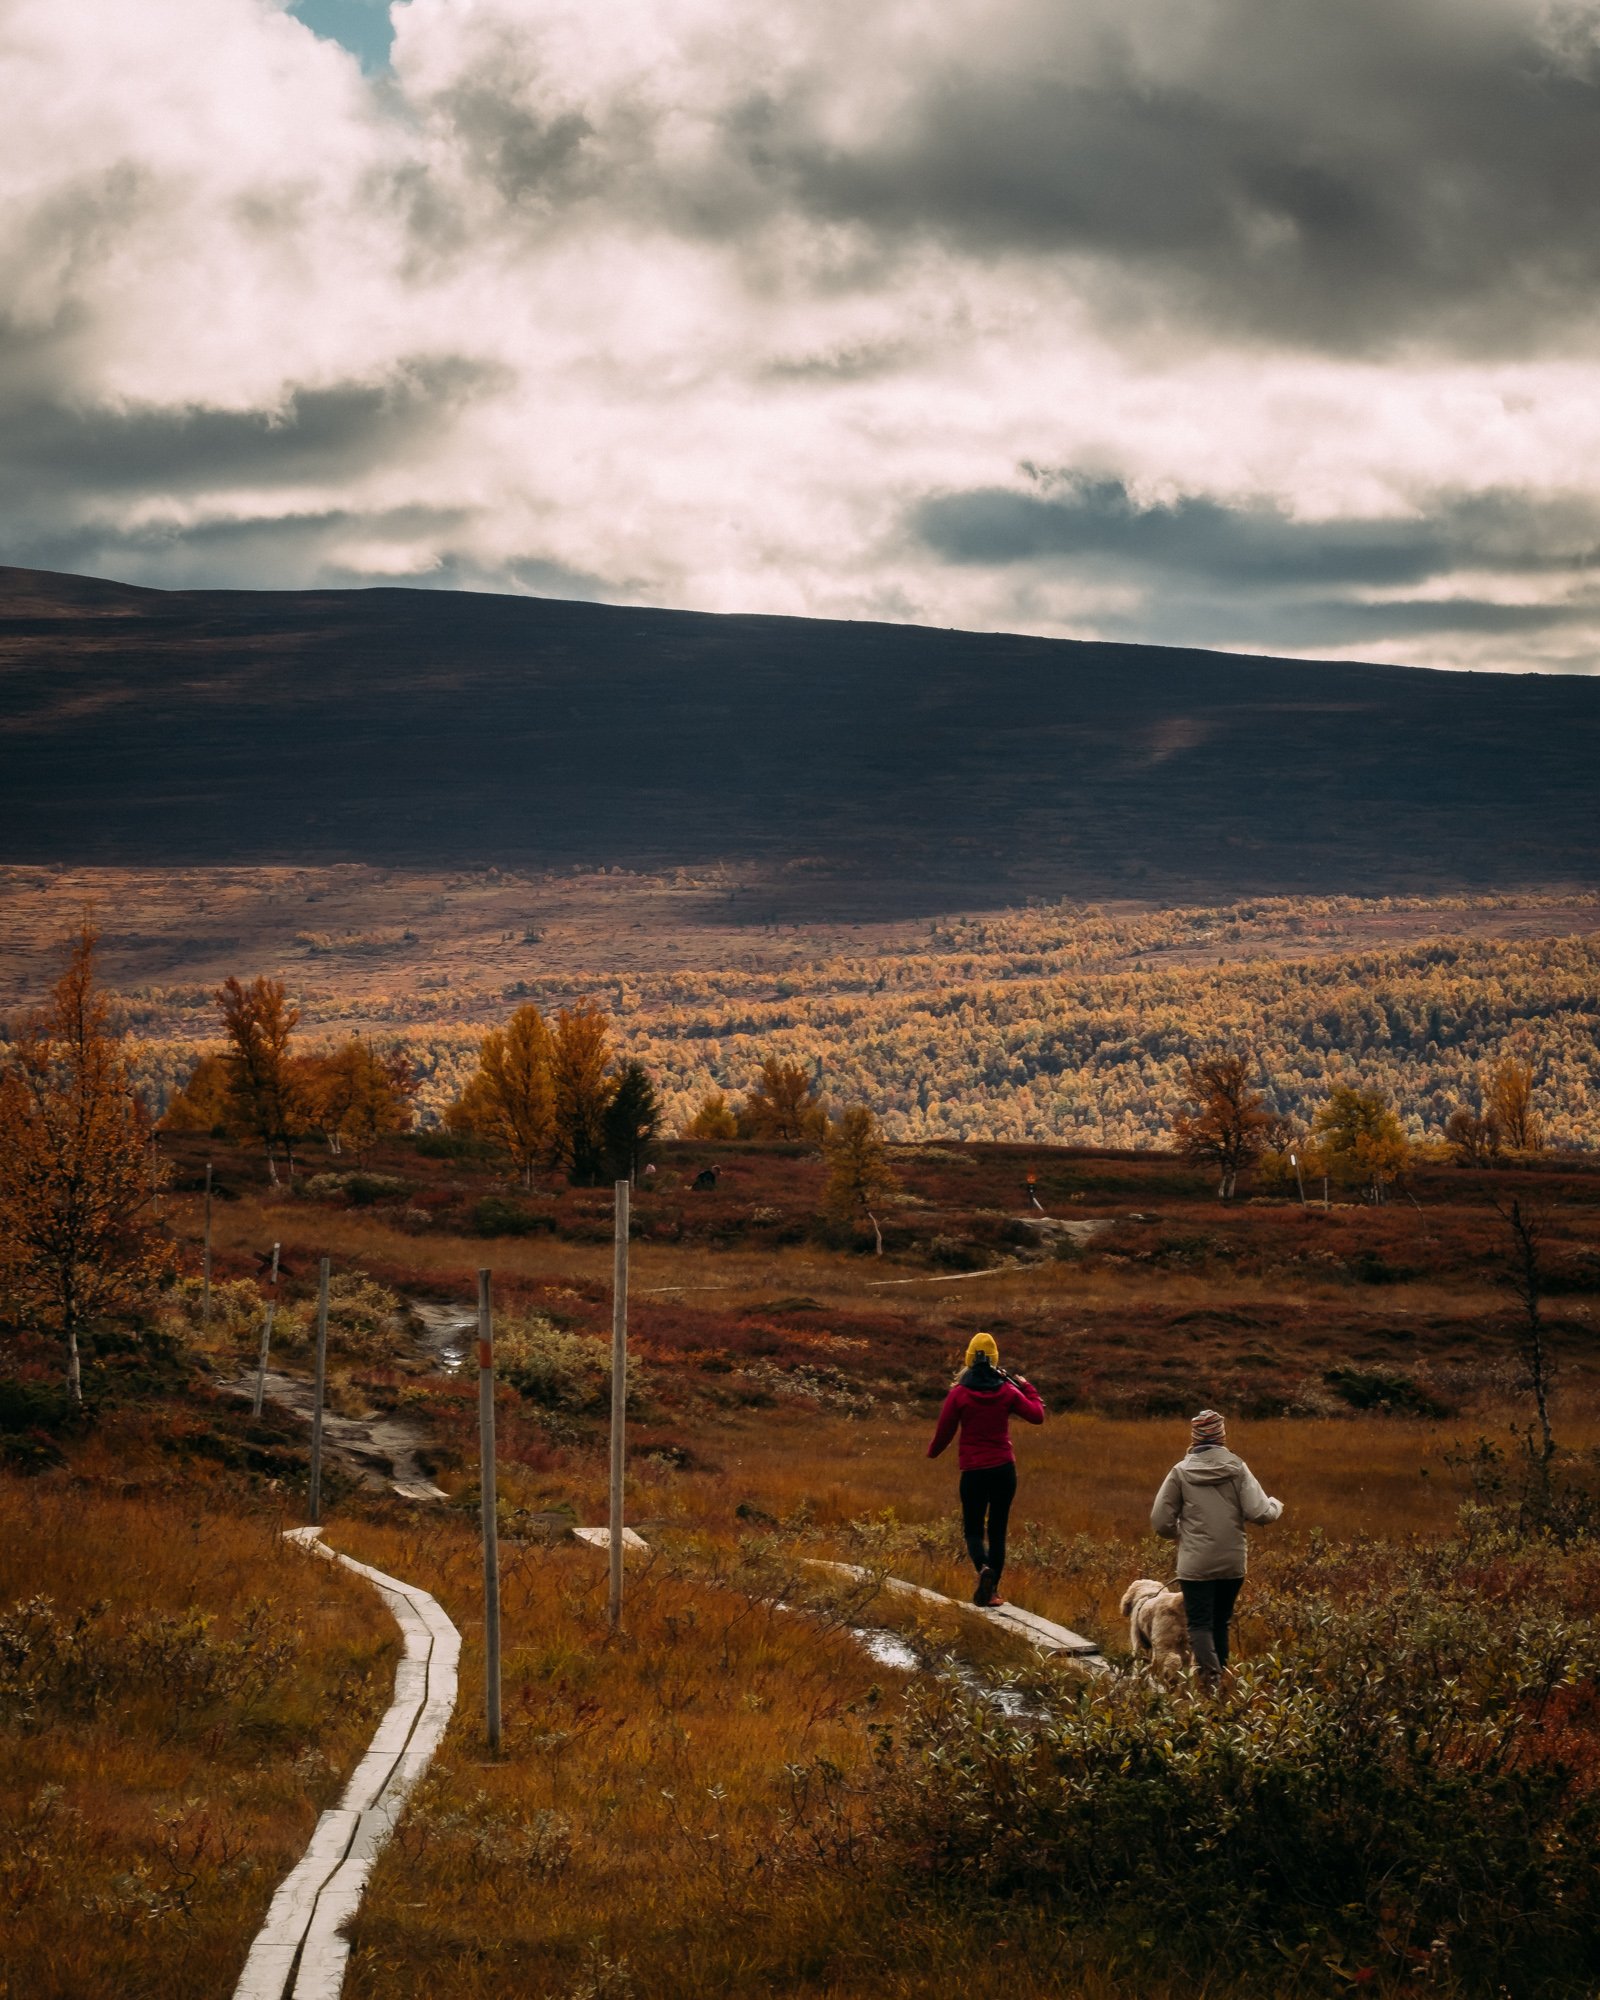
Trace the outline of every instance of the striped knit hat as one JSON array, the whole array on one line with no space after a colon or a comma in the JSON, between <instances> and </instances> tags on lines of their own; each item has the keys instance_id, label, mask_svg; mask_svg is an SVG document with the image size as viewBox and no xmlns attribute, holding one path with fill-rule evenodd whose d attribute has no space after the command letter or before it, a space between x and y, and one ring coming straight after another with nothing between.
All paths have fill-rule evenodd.
<instances>
[{"instance_id":1,"label":"striped knit hat","mask_svg":"<svg viewBox=\"0 0 1600 2000\"><path fill-rule=\"evenodd\" d=\"M1221 1445L1225 1440L1225 1422L1222 1414L1207 1408L1191 1419L1191 1448L1198 1448Z\"/></svg>"}]
</instances>

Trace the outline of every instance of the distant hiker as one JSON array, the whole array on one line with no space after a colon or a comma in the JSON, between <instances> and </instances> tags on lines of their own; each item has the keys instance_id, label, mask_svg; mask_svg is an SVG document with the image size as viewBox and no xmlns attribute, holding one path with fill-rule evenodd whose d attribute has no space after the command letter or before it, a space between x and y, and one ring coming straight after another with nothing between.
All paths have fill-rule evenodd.
<instances>
[{"instance_id":1,"label":"distant hiker","mask_svg":"<svg viewBox=\"0 0 1600 2000\"><path fill-rule=\"evenodd\" d=\"M1245 1463L1225 1447L1225 1419L1209 1408L1192 1418L1190 1451L1167 1475L1152 1506L1151 1525L1157 1536L1178 1541L1177 1580L1183 1596L1190 1647L1203 1683L1215 1688L1229 1659L1229 1623L1245 1577L1247 1558L1245 1523L1274 1523L1283 1513L1283 1502L1267 1495Z\"/></svg>"},{"instance_id":2,"label":"distant hiker","mask_svg":"<svg viewBox=\"0 0 1600 2000\"><path fill-rule=\"evenodd\" d=\"M1026 1186L1029 1199L1033 1209L1043 1214L1042 1206L1037 1198L1036 1175L1030 1171L1026 1178Z\"/></svg>"},{"instance_id":3,"label":"distant hiker","mask_svg":"<svg viewBox=\"0 0 1600 2000\"><path fill-rule=\"evenodd\" d=\"M1044 1423L1045 1410L1038 1392L1024 1379L999 1368L997 1346L991 1334L975 1334L966 1351L966 1366L947 1395L927 1455L938 1458L959 1431L960 1496L964 1539L978 1578L972 1601L981 1606L1003 1604L996 1592L1005 1561L1008 1517L1018 1484L1015 1457L1009 1434L1009 1418L1014 1414L1035 1425Z\"/></svg>"},{"instance_id":4,"label":"distant hiker","mask_svg":"<svg viewBox=\"0 0 1600 2000\"><path fill-rule=\"evenodd\" d=\"M703 1169L695 1176L691 1184L692 1190L711 1190L715 1188L720 1169L714 1165Z\"/></svg>"}]
</instances>

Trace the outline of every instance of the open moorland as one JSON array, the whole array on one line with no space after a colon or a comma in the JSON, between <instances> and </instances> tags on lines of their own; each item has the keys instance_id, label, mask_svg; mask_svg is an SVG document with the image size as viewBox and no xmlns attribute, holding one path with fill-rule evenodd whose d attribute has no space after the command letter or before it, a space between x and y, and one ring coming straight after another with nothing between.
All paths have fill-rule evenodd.
<instances>
[{"instance_id":1,"label":"open moorland","mask_svg":"<svg viewBox=\"0 0 1600 2000\"><path fill-rule=\"evenodd\" d=\"M477 1143L428 1132L385 1140L359 1168L316 1158L275 1189L258 1153L200 1133L162 1135L169 1280L148 1322L90 1340L81 1415L62 1403L55 1343L20 1328L3 1345L4 1426L6 1535L4 1781L22 1858L7 1865L10 2000L226 1993L294 1842L359 1753L390 1645L376 1601L273 1541L305 1505L305 1421L272 1401L258 1421L242 1396L263 1323L262 1254L282 1246L273 1366L304 1383L317 1258L333 1261L330 1407L353 1425L393 1426L446 1499L404 1502L386 1490L382 1451L341 1445L330 1474L329 1540L436 1593L466 1639L461 1709L361 1908L346 1991L364 2000L729 1994L1119 1996L1592 1991L1600 1737L1592 1637L1600 1580L1585 1498L1600 1427L1600 1162L1562 1151L1478 1171L1423 1161L1384 1207L1260 1195L1222 1206L1205 1178L1168 1153L953 1142L897 1147L883 1245L822 1218L823 1161L803 1146L667 1143L633 1203L628 1512L649 1546L631 1558L622 1633L607 1632L605 1558L566 1532L604 1517L611 1194L542 1180L528 1191ZM1221 1706L1132 1672L1117 1598L1134 1575L1169 1576L1171 1552L1146 1531L1150 1497L1204 1401L1288 1511L1257 1538L1238 1638L1247 1663ZM1119 1672L1093 1683L957 1611L915 1611L877 1586L886 1572L965 1597L951 1463L924 1456L939 1398L977 1328L1043 1389L1051 1418L1018 1439L1024 1477L1006 1594L1096 1639ZM476 1269L494 1272L507 1735L499 1756L483 1747L475 1371L463 1367ZM1502 1209L1514 1198L1537 1217L1564 1514L1530 1517L1521 1427L1531 1419ZM213 1312L202 1324L198 1278L204 1165L213 1167ZM861 1585L832 1581L818 1559L863 1565ZM1231 1799L1228 1844L1211 1838L1219 1796Z\"/></svg>"},{"instance_id":2,"label":"open moorland","mask_svg":"<svg viewBox=\"0 0 1600 2000\"><path fill-rule=\"evenodd\" d=\"M354 1035L416 1076L418 1124L335 1154L302 1131L294 1170L206 1123L135 1139L133 1180L157 1207L152 1287L82 1331L84 1405L71 1404L49 1315L19 1311L0 1328L0 1789L18 1837L0 1865L6 2000L149 2000L228 1993L276 1885L381 1713L395 1638L376 1599L278 1540L304 1514L316 1268L331 1260L329 1540L433 1592L464 1635L462 1704L353 1921L348 1993L362 2000L672 2000L768 1992L817 2000L1323 1994L1591 1995L1600 1976L1600 1153L1600 912L1589 890L1179 904L1049 902L911 918L830 905L829 877L738 871L387 870L354 865L160 870L12 867L0 878L9 1022L59 974L61 937L91 909L141 1085L159 1110L221 1041L215 994L227 977L283 979L309 1056ZM876 1110L897 1189L852 1223L829 1218L829 1161L812 1143L666 1138L633 1192L627 1509L638 1531L620 1633L607 1626L605 1558L569 1531L605 1519L613 1196L542 1165L525 1179L481 1132L442 1125L494 1025L586 1001L605 1010L614 1059L644 1062L674 1133L709 1090L745 1094L763 1058L797 1063L835 1112ZM1147 1533L1150 1495L1207 1403L1287 1512L1255 1539L1233 1683L1216 1702L1138 1671L1117 1606L1131 1578L1171 1576L1172 1551ZM1026 1435L1006 1595L1096 1641L1114 1671L1093 1680L970 1615L951 1461L924 1455L941 1396L978 1329L1042 1389L1050 1419ZM1342 1081L1390 1100L1412 1145L1382 1204L1258 1173L1231 1202L1170 1147L1189 1055L1239 1050L1271 1114L1301 1132ZM486 1749L472 1300L480 1267L494 1274L507 1727L500 1754ZM1543 1138L1470 1167L1442 1135L1506 1058L1529 1083ZM1532 1219L1554 1446L1541 1455L1510 1211ZM273 1245L281 1262L264 1411L249 1408ZM206 1170L211 1176L212 1310L200 1284ZM947 1609L889 1592L888 1575L950 1595Z\"/></svg>"}]
</instances>

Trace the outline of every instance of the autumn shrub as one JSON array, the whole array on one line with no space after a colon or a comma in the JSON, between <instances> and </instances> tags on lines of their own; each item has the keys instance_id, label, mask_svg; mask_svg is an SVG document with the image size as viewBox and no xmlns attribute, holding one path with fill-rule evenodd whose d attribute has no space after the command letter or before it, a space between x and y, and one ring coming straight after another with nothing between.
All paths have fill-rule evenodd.
<instances>
[{"instance_id":1,"label":"autumn shrub","mask_svg":"<svg viewBox=\"0 0 1600 2000\"><path fill-rule=\"evenodd\" d=\"M329 1286L328 1343L329 1352L369 1363L394 1357L405 1345L401 1298L360 1271L333 1271ZM317 1302L315 1293L298 1299L276 1316L273 1338L275 1346L291 1352L304 1352L315 1342Z\"/></svg>"},{"instance_id":2,"label":"autumn shrub","mask_svg":"<svg viewBox=\"0 0 1600 2000\"><path fill-rule=\"evenodd\" d=\"M0 1611L0 1703L13 1725L44 1726L58 1715L91 1716L108 1704L151 1699L170 1710L174 1728L194 1720L223 1702L230 1707L232 1727L244 1724L265 1695L295 1669L298 1653L294 1628L278 1605L259 1598L234 1611L225 1632L211 1614L193 1605L181 1611L113 1609L104 1600L62 1610L49 1595L40 1594Z\"/></svg>"},{"instance_id":3,"label":"autumn shrub","mask_svg":"<svg viewBox=\"0 0 1600 2000\"><path fill-rule=\"evenodd\" d=\"M484 1237L523 1236L552 1231L555 1224L550 1214L533 1210L521 1203L499 1195L490 1195L477 1202L471 1212L471 1225L475 1233Z\"/></svg>"},{"instance_id":4,"label":"autumn shrub","mask_svg":"<svg viewBox=\"0 0 1600 2000\"><path fill-rule=\"evenodd\" d=\"M399 1176L356 1170L343 1172L327 1172L312 1176L300 1184L300 1193L306 1198L325 1201L342 1197L354 1206L365 1206L381 1199L403 1196L409 1192L409 1184Z\"/></svg>"},{"instance_id":5,"label":"autumn shrub","mask_svg":"<svg viewBox=\"0 0 1600 2000\"><path fill-rule=\"evenodd\" d=\"M1335 1587L1319 1587L1315 1563L1257 1610L1276 1633L1276 1646L1217 1702L1142 1675L1065 1680L1023 1716L955 1679L913 1686L902 1722L880 1734L879 1842L907 1878L964 1899L1047 1912L1051 1919L1178 1966L1326 1966L1347 1982L1416 1972L1461 1992L1588 1993L1600 1967L1600 1745L1589 1699L1600 1667L1600 1640L1590 1619L1598 1559L1590 1551L1577 1568L1547 1544L1484 1538L1339 1567Z\"/></svg>"},{"instance_id":6,"label":"autumn shrub","mask_svg":"<svg viewBox=\"0 0 1600 2000\"><path fill-rule=\"evenodd\" d=\"M255 1354L266 1309L261 1287L252 1279L214 1279L210 1289L210 1315L206 1322L203 1281L197 1276L183 1275L162 1295L160 1318L167 1330L187 1343L203 1343L222 1352Z\"/></svg>"},{"instance_id":7,"label":"autumn shrub","mask_svg":"<svg viewBox=\"0 0 1600 2000\"><path fill-rule=\"evenodd\" d=\"M609 1343L589 1335L564 1331L539 1314L497 1315L495 1334L495 1370L527 1401L550 1412L597 1413L609 1408L611 1389L611 1360ZM649 1392L646 1374L635 1362L628 1368L628 1406L631 1411L644 1407Z\"/></svg>"},{"instance_id":8,"label":"autumn shrub","mask_svg":"<svg viewBox=\"0 0 1600 2000\"><path fill-rule=\"evenodd\" d=\"M1408 1374L1393 1370L1344 1366L1325 1370L1322 1380L1335 1396L1351 1408L1364 1411L1379 1411L1436 1418L1453 1414L1452 1408L1427 1386Z\"/></svg>"},{"instance_id":9,"label":"autumn shrub","mask_svg":"<svg viewBox=\"0 0 1600 2000\"><path fill-rule=\"evenodd\" d=\"M1474 1501L1462 1518L1480 1532L1485 1526L1498 1535L1533 1536L1563 1548L1600 1542L1600 1448L1581 1452L1558 1446L1546 1458L1534 1425L1513 1426L1507 1443L1480 1435L1471 1447L1458 1446L1444 1456L1454 1470L1465 1475Z\"/></svg>"}]
</instances>

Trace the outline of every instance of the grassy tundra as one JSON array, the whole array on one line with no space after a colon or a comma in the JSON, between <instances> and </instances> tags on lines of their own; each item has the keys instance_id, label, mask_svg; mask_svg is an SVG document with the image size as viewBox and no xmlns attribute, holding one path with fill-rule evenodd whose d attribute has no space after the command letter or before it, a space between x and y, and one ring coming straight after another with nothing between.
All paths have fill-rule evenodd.
<instances>
[{"instance_id":1,"label":"grassy tundra","mask_svg":"<svg viewBox=\"0 0 1600 2000\"><path fill-rule=\"evenodd\" d=\"M494 1162L390 1140L357 1178L312 1194L267 1189L255 1159L193 1136L170 1140L165 1217L193 1274L200 1165L215 1158L217 1314L202 1334L191 1277L165 1294L159 1343L106 1342L87 1359L82 1419L50 1402L50 1352L9 1342L4 1506L37 1528L5 1539L7 1803L35 1858L4 1876L12 1994L227 1993L269 1892L381 1709L390 1640L356 1583L273 1544L304 1492L303 1429L218 1391L255 1350L258 1253L277 1240L289 1271L275 1337L284 1368L305 1371L308 1295L320 1253L346 1276L334 1328L333 1404L413 1423L450 1504L409 1509L336 1473L329 1534L339 1547L432 1589L465 1633L462 1709L358 1916L348 1991L362 2000L720 1994L1060 1995L1592 1992L1597 1918L1594 1616L1600 1595L1585 1483L1600 1424L1593 1365L1600 1175L1571 1155L1478 1173L1430 1168L1389 1208L1219 1205L1174 1159L1006 1146L899 1149L905 1199L885 1217L885 1252L818 1220L822 1166L799 1149L673 1146L637 1204L629 1509L651 1546L632 1560L623 1633L606 1631L604 1557L559 1535L563 1521L603 1519L609 1198L595 1191L509 1188ZM923 1619L870 1580L878 1571L962 1591L952 1465L923 1456L939 1395L977 1326L1045 1389L1052 1421L1026 1435L1007 1595L1127 1653L1115 1603L1132 1575L1171 1573L1145 1526L1150 1497L1201 1400L1229 1411L1231 1440L1289 1511L1256 1541L1238 1636L1247 1664L1223 1702L1051 1668L959 1612ZM392 1311L403 1297L463 1304L479 1263L494 1268L498 1309L507 1738L499 1759L483 1751L474 1395ZM1532 1510L1512 1423L1527 1419L1495 1199L1519 1191L1543 1216L1560 1456L1552 1505ZM1020 1197L1031 1170L1050 1219L1095 1226L1041 1234ZM162 1624L194 1605L216 1620L179 1644ZM844 1590L812 1558L865 1565L868 1584ZM892 1629L907 1650L885 1660L857 1634ZM49 1635L12 1608L49 1593Z\"/></svg>"}]
</instances>

